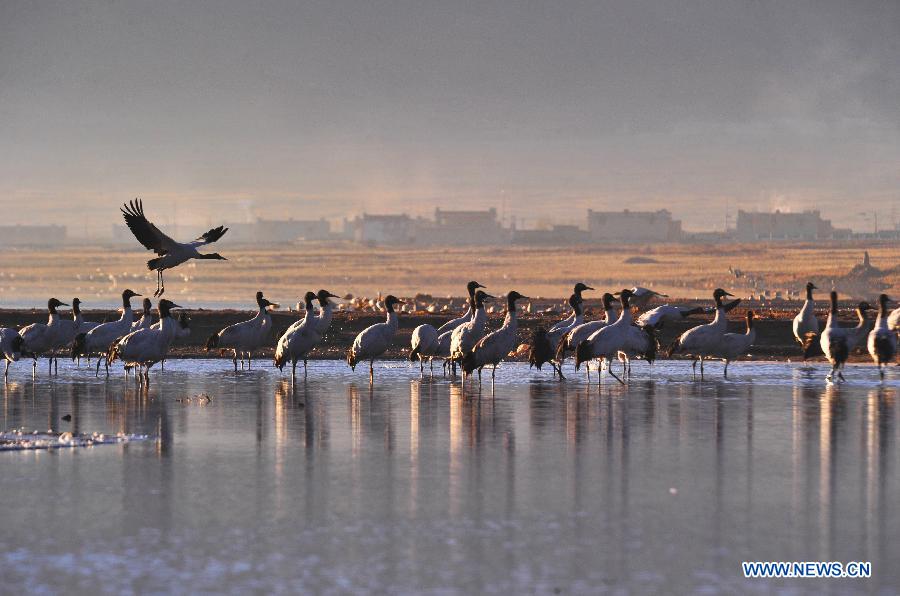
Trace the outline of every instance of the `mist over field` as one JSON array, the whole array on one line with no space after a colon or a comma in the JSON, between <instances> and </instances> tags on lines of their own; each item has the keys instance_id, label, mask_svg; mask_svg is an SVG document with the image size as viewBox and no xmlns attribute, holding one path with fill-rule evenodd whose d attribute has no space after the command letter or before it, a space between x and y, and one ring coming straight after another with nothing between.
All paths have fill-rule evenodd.
<instances>
[{"instance_id":1,"label":"mist over field","mask_svg":"<svg viewBox=\"0 0 900 596\"><path fill-rule=\"evenodd\" d=\"M691 229L721 229L737 209L818 209L841 226L870 229L875 211L884 223L896 216L900 175L900 44L900 4L893 2L752 2L734 3L568 2L556 5L524 5L495 1L466 6L443 2L269 2L264 7L234 0L182 3L37 2L10 0L0 3L0 205L5 223L65 223L73 236L108 236L122 202L140 195L163 222L193 226L271 216L336 219L360 211L428 214L436 207L497 208L525 223L580 221L585 209L670 209Z\"/></svg>"}]
</instances>

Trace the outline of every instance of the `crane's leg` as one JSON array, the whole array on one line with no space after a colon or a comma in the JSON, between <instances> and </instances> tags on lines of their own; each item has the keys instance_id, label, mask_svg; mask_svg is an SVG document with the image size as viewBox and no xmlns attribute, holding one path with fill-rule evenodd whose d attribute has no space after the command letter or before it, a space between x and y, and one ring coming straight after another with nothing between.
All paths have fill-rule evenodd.
<instances>
[{"instance_id":1,"label":"crane's leg","mask_svg":"<svg viewBox=\"0 0 900 596\"><path fill-rule=\"evenodd\" d=\"M304 379L306 379L308 375L308 360L305 356L303 360L304 368Z\"/></svg>"},{"instance_id":2,"label":"crane's leg","mask_svg":"<svg viewBox=\"0 0 900 596\"><path fill-rule=\"evenodd\" d=\"M370 381L370 386L374 381L374 360L370 360L370 377L369 375Z\"/></svg>"},{"instance_id":3,"label":"crane's leg","mask_svg":"<svg viewBox=\"0 0 900 596\"><path fill-rule=\"evenodd\" d=\"M159 273L160 277L160 281L161 285L159 297L163 295L165 290L164 279L162 270L161 269ZM148 380L148 385L149 383L149 370L147 378Z\"/></svg>"},{"instance_id":4,"label":"crane's leg","mask_svg":"<svg viewBox=\"0 0 900 596\"><path fill-rule=\"evenodd\" d=\"M233 350L233 357L232 362L233 360L234 371L237 372L237 349Z\"/></svg>"},{"instance_id":5,"label":"crane's leg","mask_svg":"<svg viewBox=\"0 0 900 596\"><path fill-rule=\"evenodd\" d=\"M609 363L608 370L609 374L619 382L620 384L625 385L626 383L613 372L612 367L612 362L611 359Z\"/></svg>"},{"instance_id":6,"label":"crane's leg","mask_svg":"<svg viewBox=\"0 0 900 596\"><path fill-rule=\"evenodd\" d=\"M420 353L419 357L420 363L420 375L424 377L424 358Z\"/></svg>"},{"instance_id":7,"label":"crane's leg","mask_svg":"<svg viewBox=\"0 0 900 596\"><path fill-rule=\"evenodd\" d=\"M100 359L98 358L96 366L95 375L95 377L99 377L99 373Z\"/></svg>"},{"instance_id":8,"label":"crane's leg","mask_svg":"<svg viewBox=\"0 0 900 596\"><path fill-rule=\"evenodd\" d=\"M728 360L725 361L724 374L724 378L726 379L728 378L727 373L729 362Z\"/></svg>"},{"instance_id":9,"label":"crane's leg","mask_svg":"<svg viewBox=\"0 0 900 596\"><path fill-rule=\"evenodd\" d=\"M478 379L479 387L481 386L482 382L482 367L479 367L478 370Z\"/></svg>"},{"instance_id":10,"label":"crane's leg","mask_svg":"<svg viewBox=\"0 0 900 596\"><path fill-rule=\"evenodd\" d=\"M493 365L492 374L492 384L494 380L495 379L495 375L497 367L497 363Z\"/></svg>"},{"instance_id":11,"label":"crane's leg","mask_svg":"<svg viewBox=\"0 0 900 596\"><path fill-rule=\"evenodd\" d=\"M5 370L4 377L5 381L8 377L8 374L10 361L8 360L6 360Z\"/></svg>"},{"instance_id":12,"label":"crane's leg","mask_svg":"<svg viewBox=\"0 0 900 596\"><path fill-rule=\"evenodd\" d=\"M247 364L248 370L251 368L252 352L253 351L249 351L247 355Z\"/></svg>"},{"instance_id":13,"label":"crane's leg","mask_svg":"<svg viewBox=\"0 0 900 596\"><path fill-rule=\"evenodd\" d=\"M702 354L699 359L700 361L701 381L704 380L704 362Z\"/></svg>"},{"instance_id":14,"label":"crane's leg","mask_svg":"<svg viewBox=\"0 0 900 596\"><path fill-rule=\"evenodd\" d=\"M109 377L109 363L106 357L104 357L103 360L105 367L106 376Z\"/></svg>"},{"instance_id":15,"label":"crane's leg","mask_svg":"<svg viewBox=\"0 0 900 596\"><path fill-rule=\"evenodd\" d=\"M155 292L154 293L154 297L157 297L161 295L161 271L157 269L157 288Z\"/></svg>"},{"instance_id":16,"label":"crane's leg","mask_svg":"<svg viewBox=\"0 0 900 596\"><path fill-rule=\"evenodd\" d=\"M692 362L692 373L695 378L696 376L696 372L697 360L695 357Z\"/></svg>"},{"instance_id":17,"label":"crane's leg","mask_svg":"<svg viewBox=\"0 0 900 596\"><path fill-rule=\"evenodd\" d=\"M296 379L296 372L297 360L292 358L292 370L291 375L292 385L295 383Z\"/></svg>"}]
</instances>

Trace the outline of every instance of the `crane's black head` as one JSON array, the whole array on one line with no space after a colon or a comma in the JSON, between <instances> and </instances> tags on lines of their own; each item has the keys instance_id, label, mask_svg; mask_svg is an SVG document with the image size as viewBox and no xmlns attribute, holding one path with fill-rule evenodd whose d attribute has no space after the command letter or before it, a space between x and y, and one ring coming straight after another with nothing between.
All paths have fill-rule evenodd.
<instances>
[{"instance_id":1,"label":"crane's black head","mask_svg":"<svg viewBox=\"0 0 900 596\"><path fill-rule=\"evenodd\" d=\"M507 298L508 303L510 306L514 306L516 301L523 299L528 299L528 297L514 290L508 293Z\"/></svg>"},{"instance_id":2,"label":"crane's black head","mask_svg":"<svg viewBox=\"0 0 900 596\"><path fill-rule=\"evenodd\" d=\"M148 298L144 298L143 303L143 307L145 314L149 314L152 309L152 303L150 299Z\"/></svg>"},{"instance_id":3,"label":"crane's black head","mask_svg":"<svg viewBox=\"0 0 900 596\"><path fill-rule=\"evenodd\" d=\"M579 282L575 284L574 288L574 292L579 295L584 291L590 290L594 290L595 289L581 282Z\"/></svg>"},{"instance_id":4,"label":"crane's black head","mask_svg":"<svg viewBox=\"0 0 900 596\"><path fill-rule=\"evenodd\" d=\"M403 304L405 303L392 295L388 295L385 299L385 307L388 312L393 312L394 306L399 304Z\"/></svg>"},{"instance_id":5,"label":"crane's black head","mask_svg":"<svg viewBox=\"0 0 900 596\"><path fill-rule=\"evenodd\" d=\"M313 291L307 291L304 296L304 302L306 310L311 311L313 308L313 301L316 300L317 296Z\"/></svg>"},{"instance_id":6,"label":"crane's black head","mask_svg":"<svg viewBox=\"0 0 900 596\"><path fill-rule=\"evenodd\" d=\"M806 285L806 289L808 292L813 290L818 289L812 282L808 282Z\"/></svg>"},{"instance_id":7,"label":"crane's black head","mask_svg":"<svg viewBox=\"0 0 900 596\"><path fill-rule=\"evenodd\" d=\"M612 303L620 301L612 294L607 292L603 294L602 301L604 310L610 310L612 307Z\"/></svg>"},{"instance_id":8,"label":"crane's black head","mask_svg":"<svg viewBox=\"0 0 900 596\"><path fill-rule=\"evenodd\" d=\"M734 295L721 288L716 288L713 293L714 300L718 303L726 296L732 297Z\"/></svg>"},{"instance_id":9,"label":"crane's black head","mask_svg":"<svg viewBox=\"0 0 900 596\"><path fill-rule=\"evenodd\" d=\"M863 313L873 308L869 303L865 301L861 301L858 305L858 310Z\"/></svg>"},{"instance_id":10,"label":"crane's black head","mask_svg":"<svg viewBox=\"0 0 900 596\"><path fill-rule=\"evenodd\" d=\"M262 310L269 306L273 306L277 308L279 305L268 300L264 297L262 291L258 291L256 294L256 300L258 305Z\"/></svg>"},{"instance_id":11,"label":"crane's black head","mask_svg":"<svg viewBox=\"0 0 900 596\"><path fill-rule=\"evenodd\" d=\"M122 292L122 296L123 300L125 299L129 299L133 297L137 297L141 296L140 294L136 293L129 289L127 289Z\"/></svg>"},{"instance_id":12,"label":"crane's black head","mask_svg":"<svg viewBox=\"0 0 900 596\"><path fill-rule=\"evenodd\" d=\"M746 314L746 318L747 326L748 329L752 329L753 325L753 322L756 317L755 313L751 310L748 310Z\"/></svg>"},{"instance_id":13,"label":"crane's black head","mask_svg":"<svg viewBox=\"0 0 900 596\"><path fill-rule=\"evenodd\" d=\"M80 314L80 306L81 302L79 298L75 297L73 300L72 305L72 309L75 314Z\"/></svg>"},{"instance_id":14,"label":"crane's black head","mask_svg":"<svg viewBox=\"0 0 900 596\"><path fill-rule=\"evenodd\" d=\"M48 299L48 311L51 313L55 313L57 307L62 306L68 306L68 304L62 302L55 298Z\"/></svg>"},{"instance_id":15,"label":"crane's black head","mask_svg":"<svg viewBox=\"0 0 900 596\"><path fill-rule=\"evenodd\" d=\"M890 300L887 294L879 294L879 306L882 311L886 311Z\"/></svg>"},{"instance_id":16,"label":"crane's black head","mask_svg":"<svg viewBox=\"0 0 900 596\"><path fill-rule=\"evenodd\" d=\"M467 285L467 290L470 297L474 296L476 289L481 288L487 288L476 281L470 281Z\"/></svg>"},{"instance_id":17,"label":"crane's black head","mask_svg":"<svg viewBox=\"0 0 900 596\"><path fill-rule=\"evenodd\" d=\"M223 256L218 253L211 253L209 254L200 255L202 259L213 260L228 260Z\"/></svg>"},{"instance_id":18,"label":"crane's black head","mask_svg":"<svg viewBox=\"0 0 900 596\"><path fill-rule=\"evenodd\" d=\"M830 293L831 312L837 312L838 308L838 293L835 291L833 289Z\"/></svg>"},{"instance_id":19,"label":"crane's black head","mask_svg":"<svg viewBox=\"0 0 900 596\"><path fill-rule=\"evenodd\" d=\"M158 304L158 310L161 318L168 317L172 309L178 308L182 308L182 307L167 299L161 299Z\"/></svg>"},{"instance_id":20,"label":"crane's black head","mask_svg":"<svg viewBox=\"0 0 900 596\"><path fill-rule=\"evenodd\" d=\"M629 301L635 293L632 289L624 289L617 294L622 305L623 309L629 308Z\"/></svg>"},{"instance_id":21,"label":"crane's black head","mask_svg":"<svg viewBox=\"0 0 900 596\"><path fill-rule=\"evenodd\" d=\"M329 303L329 298L340 298L339 296L335 295L324 289L320 289L317 294L318 301L323 308Z\"/></svg>"},{"instance_id":22,"label":"crane's black head","mask_svg":"<svg viewBox=\"0 0 900 596\"><path fill-rule=\"evenodd\" d=\"M486 299L491 299L494 297L481 290L479 290L474 295L475 304L476 308L482 308L484 303Z\"/></svg>"},{"instance_id":23,"label":"crane's black head","mask_svg":"<svg viewBox=\"0 0 900 596\"><path fill-rule=\"evenodd\" d=\"M568 304L574 309L576 309L577 305L581 304L584 300L576 293L570 296L568 300Z\"/></svg>"}]
</instances>

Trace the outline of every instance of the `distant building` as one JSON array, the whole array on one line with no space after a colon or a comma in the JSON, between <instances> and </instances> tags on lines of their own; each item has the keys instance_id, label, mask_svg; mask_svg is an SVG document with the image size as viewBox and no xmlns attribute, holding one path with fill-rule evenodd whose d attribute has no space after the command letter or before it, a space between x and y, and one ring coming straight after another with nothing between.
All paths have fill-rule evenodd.
<instances>
[{"instance_id":1,"label":"distant building","mask_svg":"<svg viewBox=\"0 0 900 596\"><path fill-rule=\"evenodd\" d=\"M497 212L494 207L487 210L449 211L436 208L433 223L423 223L422 232L419 236L419 243L437 245L474 245L505 244L509 242L510 235L497 219Z\"/></svg>"},{"instance_id":2,"label":"distant building","mask_svg":"<svg viewBox=\"0 0 900 596\"><path fill-rule=\"evenodd\" d=\"M835 229L829 220L822 219L819 210L806 211L795 213L782 212L778 210L770 213L750 212L739 210L734 235L737 240L749 242L759 240L807 240L830 239L849 239L852 235L851 229Z\"/></svg>"},{"instance_id":3,"label":"distant building","mask_svg":"<svg viewBox=\"0 0 900 596\"><path fill-rule=\"evenodd\" d=\"M380 215L364 213L352 220L345 222L345 236L359 243L379 245L380 244L399 245L416 243L418 235L420 220L415 220L407 215Z\"/></svg>"},{"instance_id":4,"label":"distant building","mask_svg":"<svg viewBox=\"0 0 900 596\"><path fill-rule=\"evenodd\" d=\"M0 226L0 246L14 246L29 245L33 246L50 245L61 245L67 243L67 227L58 225L10 225L8 226Z\"/></svg>"},{"instance_id":5,"label":"distant building","mask_svg":"<svg viewBox=\"0 0 900 596\"><path fill-rule=\"evenodd\" d=\"M557 246L564 245L585 243L590 242L590 233L574 225L554 225L547 229L516 229L512 231L512 241L514 244L527 245L552 245Z\"/></svg>"},{"instance_id":6,"label":"distant building","mask_svg":"<svg viewBox=\"0 0 900 596\"><path fill-rule=\"evenodd\" d=\"M667 210L662 210L651 212L625 210L621 212L606 212L589 210L587 220L589 238L593 242L677 242L682 240L682 226L680 220L674 220L671 213Z\"/></svg>"}]
</instances>

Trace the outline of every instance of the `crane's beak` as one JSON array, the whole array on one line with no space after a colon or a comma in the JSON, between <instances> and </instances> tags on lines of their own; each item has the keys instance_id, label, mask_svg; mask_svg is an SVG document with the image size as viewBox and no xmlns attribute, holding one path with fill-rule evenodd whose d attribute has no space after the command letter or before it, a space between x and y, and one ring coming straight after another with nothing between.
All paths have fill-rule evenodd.
<instances>
[{"instance_id":1,"label":"crane's beak","mask_svg":"<svg viewBox=\"0 0 900 596\"><path fill-rule=\"evenodd\" d=\"M70 306L70 304L66 303L59 302L59 306Z\"/></svg>"},{"instance_id":2,"label":"crane's beak","mask_svg":"<svg viewBox=\"0 0 900 596\"><path fill-rule=\"evenodd\" d=\"M725 296L734 297L734 295L726 291L724 293Z\"/></svg>"},{"instance_id":3,"label":"crane's beak","mask_svg":"<svg viewBox=\"0 0 900 596\"><path fill-rule=\"evenodd\" d=\"M590 290L595 291L595 288L588 286L586 286L585 290Z\"/></svg>"},{"instance_id":4,"label":"crane's beak","mask_svg":"<svg viewBox=\"0 0 900 596\"><path fill-rule=\"evenodd\" d=\"M484 294L483 298L486 299L495 299L496 297L492 295L486 294ZM483 287L482 285L481 287Z\"/></svg>"},{"instance_id":5,"label":"crane's beak","mask_svg":"<svg viewBox=\"0 0 900 596\"><path fill-rule=\"evenodd\" d=\"M170 309L179 308L183 308L183 307L174 303L172 303L170 307Z\"/></svg>"}]
</instances>

